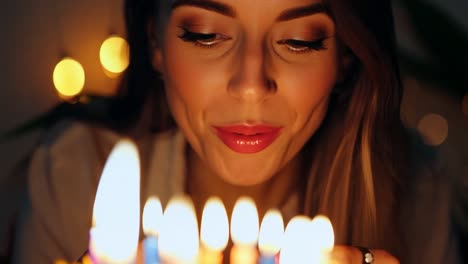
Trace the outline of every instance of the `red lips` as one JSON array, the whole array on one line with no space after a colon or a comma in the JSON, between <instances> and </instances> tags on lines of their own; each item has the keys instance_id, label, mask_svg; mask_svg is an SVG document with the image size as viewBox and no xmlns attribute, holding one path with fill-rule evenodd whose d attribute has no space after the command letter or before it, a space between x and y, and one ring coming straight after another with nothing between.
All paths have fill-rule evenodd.
<instances>
[{"instance_id":1,"label":"red lips","mask_svg":"<svg viewBox=\"0 0 468 264\"><path fill-rule=\"evenodd\" d=\"M225 145L226 145L232 150L239 153L255 153L261 151L270 145L279 135L282 127L266 125L235 125L231 126L214 126L217 135Z\"/></svg>"}]
</instances>

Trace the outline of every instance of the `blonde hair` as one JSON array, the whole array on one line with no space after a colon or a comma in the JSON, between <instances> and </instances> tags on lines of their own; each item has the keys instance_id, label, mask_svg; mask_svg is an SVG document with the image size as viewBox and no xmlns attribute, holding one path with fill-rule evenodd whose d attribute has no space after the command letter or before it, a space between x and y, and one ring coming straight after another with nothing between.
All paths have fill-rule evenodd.
<instances>
[{"instance_id":1,"label":"blonde hair","mask_svg":"<svg viewBox=\"0 0 468 264\"><path fill-rule=\"evenodd\" d=\"M359 1L359 4L346 1L331 0L327 3L334 18L339 38L355 57L344 83L340 85L340 91L332 96L328 115L319 131L312 137L307 154L313 162L307 181L304 206L305 213L311 215L321 213L329 216L335 229L335 240L340 244L363 245L376 248L384 248L397 255L399 241L398 190L399 177L403 176L406 160L403 155L405 147L403 128L399 118L399 110L401 98L401 88L396 60L393 33L393 24L389 1L374 3L370 1Z\"/></svg>"}]
</instances>

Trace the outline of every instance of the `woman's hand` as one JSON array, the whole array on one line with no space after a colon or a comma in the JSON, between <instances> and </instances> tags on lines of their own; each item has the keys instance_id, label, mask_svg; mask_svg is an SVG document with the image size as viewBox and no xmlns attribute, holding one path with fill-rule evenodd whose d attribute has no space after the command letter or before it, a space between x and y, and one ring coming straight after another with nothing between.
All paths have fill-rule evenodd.
<instances>
[{"instance_id":1,"label":"woman's hand","mask_svg":"<svg viewBox=\"0 0 468 264\"><path fill-rule=\"evenodd\" d=\"M360 264L364 263L363 260L363 254L358 248L350 246L336 245L330 255L330 264ZM399 264L399 260L386 251L377 249L370 249L374 257L374 260L373 264Z\"/></svg>"}]
</instances>

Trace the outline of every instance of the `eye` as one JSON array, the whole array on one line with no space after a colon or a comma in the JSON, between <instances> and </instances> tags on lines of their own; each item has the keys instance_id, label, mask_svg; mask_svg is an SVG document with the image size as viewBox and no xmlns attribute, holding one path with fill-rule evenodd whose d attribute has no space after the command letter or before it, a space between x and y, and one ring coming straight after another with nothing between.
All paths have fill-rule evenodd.
<instances>
[{"instance_id":1,"label":"eye","mask_svg":"<svg viewBox=\"0 0 468 264\"><path fill-rule=\"evenodd\" d=\"M326 37L312 41L308 41L292 39L288 39L277 41L277 44L286 46L286 47L290 52L297 53L303 53L307 52L325 50L326 48L324 45L324 41Z\"/></svg>"},{"instance_id":2,"label":"eye","mask_svg":"<svg viewBox=\"0 0 468 264\"><path fill-rule=\"evenodd\" d=\"M203 47L208 48L214 47L224 41L230 40L231 38L227 36L221 34L215 33L202 33L194 32L190 31L185 28L181 27L183 31L182 35L177 36L181 39L186 42L191 42L195 45Z\"/></svg>"}]
</instances>

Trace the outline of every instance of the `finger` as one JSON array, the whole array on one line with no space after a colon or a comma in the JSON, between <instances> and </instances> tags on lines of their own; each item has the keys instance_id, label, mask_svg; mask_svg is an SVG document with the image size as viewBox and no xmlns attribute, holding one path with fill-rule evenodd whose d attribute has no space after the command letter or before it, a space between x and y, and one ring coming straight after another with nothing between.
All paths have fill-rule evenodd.
<instances>
[{"instance_id":1,"label":"finger","mask_svg":"<svg viewBox=\"0 0 468 264\"><path fill-rule=\"evenodd\" d=\"M337 264L361 264L362 262L362 255L360 251L356 248L350 246L336 245L335 245L330 255L330 263Z\"/></svg>"},{"instance_id":2,"label":"finger","mask_svg":"<svg viewBox=\"0 0 468 264\"><path fill-rule=\"evenodd\" d=\"M143 264L144 262L143 252L143 248L142 243L139 243L138 247L137 256L137 262L135 263L139 264Z\"/></svg>"},{"instance_id":3,"label":"finger","mask_svg":"<svg viewBox=\"0 0 468 264\"><path fill-rule=\"evenodd\" d=\"M330 255L330 264L359 264L366 263L363 260L363 254L358 248L350 246L336 245ZM386 251L382 250L372 249L371 251L374 257L374 261L373 264L399 264L398 259Z\"/></svg>"},{"instance_id":4,"label":"finger","mask_svg":"<svg viewBox=\"0 0 468 264\"><path fill-rule=\"evenodd\" d=\"M392 255L388 252L384 250L372 249L371 251L374 256L374 260L373 264L398 264L400 263L398 259L394 256Z\"/></svg>"}]
</instances>

